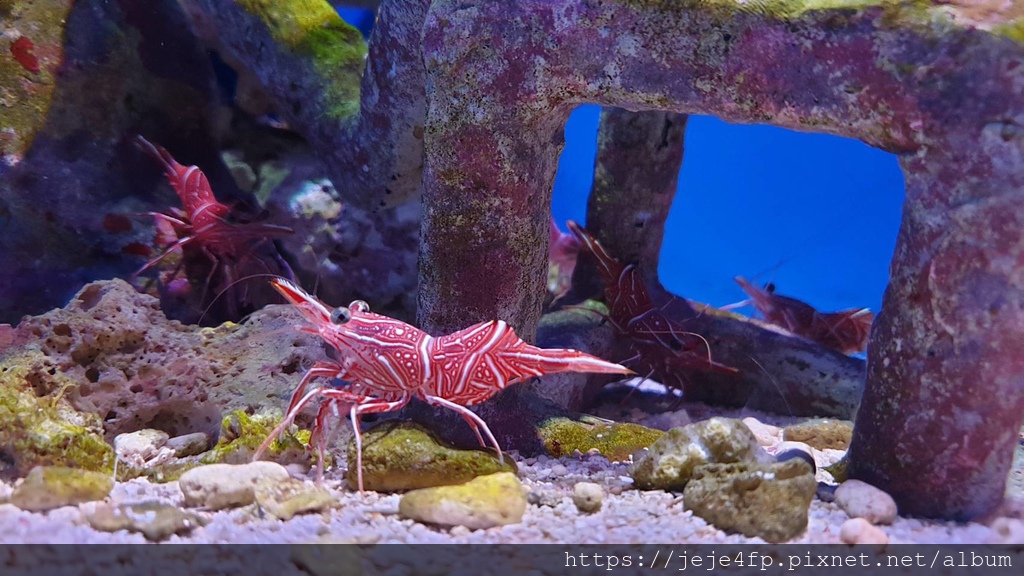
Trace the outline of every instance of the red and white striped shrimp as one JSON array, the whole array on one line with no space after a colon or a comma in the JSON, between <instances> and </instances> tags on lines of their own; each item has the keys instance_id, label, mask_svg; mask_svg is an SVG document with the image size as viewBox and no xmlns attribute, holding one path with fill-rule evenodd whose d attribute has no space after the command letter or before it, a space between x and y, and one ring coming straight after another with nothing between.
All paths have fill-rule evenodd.
<instances>
[{"instance_id":1,"label":"red and white striped shrimp","mask_svg":"<svg viewBox=\"0 0 1024 576\"><path fill-rule=\"evenodd\" d=\"M868 308L852 309L831 313L822 313L803 301L774 293L774 285L769 285L767 289L761 289L754 286L741 277L733 278L747 294L751 302L769 323L779 326L794 334L808 339L845 354L860 352L866 348L874 315Z\"/></svg>"},{"instance_id":2,"label":"red and white striped shrimp","mask_svg":"<svg viewBox=\"0 0 1024 576\"><path fill-rule=\"evenodd\" d=\"M300 330L320 337L340 354L341 361L323 360L313 364L294 392L284 419L257 451L256 459L312 400L319 398L321 402L313 430L320 456L321 474L326 437L322 428L331 412L343 405L348 411L355 434L359 491L363 491L361 415L399 410L415 397L433 406L440 406L458 412L473 430L480 444L485 447L484 436L497 451L499 458L504 461L500 446L484 421L466 406L480 404L508 386L536 376L561 372L584 372L632 374L627 368L575 350L538 348L520 339L508 324L500 320L480 323L449 335L436 337L398 320L370 312L366 302L354 301L347 307L331 308L289 281L279 278L270 283L301 312L309 324ZM310 383L317 378L342 379L352 383L348 387L310 388Z\"/></svg>"},{"instance_id":3,"label":"red and white striped shrimp","mask_svg":"<svg viewBox=\"0 0 1024 576\"><path fill-rule=\"evenodd\" d=\"M169 276L169 281L173 281L184 265L187 277L206 277L198 304L205 305L207 296L213 293L221 286L231 287L253 267L265 272L292 274L287 265L273 250L274 257L261 258L257 250L267 241L293 233L290 228L261 222L234 222L230 220L232 209L217 200L206 176L198 166L185 166L177 162L166 149L138 135L134 141L137 148L159 161L169 182L181 201L183 209L171 208L168 214L153 212L148 213L156 219L157 243L164 247L163 251L136 271L132 278L155 266L170 255L177 253L182 256L181 262ZM228 314L234 320L240 315L238 304L246 299L244 292L231 294L227 300ZM191 265L196 265L197 274L189 273Z\"/></svg>"},{"instance_id":4,"label":"red and white striped shrimp","mask_svg":"<svg viewBox=\"0 0 1024 576\"><path fill-rule=\"evenodd\" d=\"M568 221L568 227L579 240L581 247L593 256L605 287L605 300L609 310L608 319L621 336L628 339L635 356L625 362L637 367L637 371L667 386L683 389L688 371L714 372L736 374L738 369L713 361L709 344L703 336L684 329L680 323L668 317L653 304L644 281L636 266L623 264L610 255L605 248L576 222Z\"/></svg>"}]
</instances>

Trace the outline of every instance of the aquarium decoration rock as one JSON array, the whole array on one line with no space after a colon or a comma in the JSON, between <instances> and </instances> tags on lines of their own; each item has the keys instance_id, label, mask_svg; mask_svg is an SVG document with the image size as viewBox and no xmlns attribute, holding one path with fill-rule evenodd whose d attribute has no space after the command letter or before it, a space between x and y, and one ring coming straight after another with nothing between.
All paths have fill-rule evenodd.
<instances>
[{"instance_id":1,"label":"aquarium decoration rock","mask_svg":"<svg viewBox=\"0 0 1024 576\"><path fill-rule=\"evenodd\" d=\"M326 488L292 478L284 481L275 479L261 481L256 484L254 494L258 513L264 513L279 520L288 521L296 515L324 511L336 505L339 501Z\"/></svg>"},{"instance_id":2,"label":"aquarium decoration rock","mask_svg":"<svg viewBox=\"0 0 1024 576\"><path fill-rule=\"evenodd\" d=\"M432 2L423 33L428 82L419 319L426 330L450 331L470 321L501 317L523 335L534 332L543 304L550 195L565 122L574 105L587 102L633 109L712 114L731 122L753 122L846 135L900 155L907 191L890 284L869 345L867 386L850 449L850 475L885 487L907 513L967 520L991 512L1002 499L1024 403L1017 391L1024 366L1024 287L1014 255L1022 251L1024 224L1018 207L1022 190L1024 99L1019 90L1024 45L989 23L981 27L967 15L954 20L942 7L916 3L806 6L780 2L745 4L728 0L698 3L523 1L511 6L443 0ZM603 33L611 22L629 35ZM463 98L467 92L488 97Z\"/></svg>"},{"instance_id":3,"label":"aquarium decoration rock","mask_svg":"<svg viewBox=\"0 0 1024 576\"><path fill-rule=\"evenodd\" d=\"M803 442L816 449L825 449L844 450L848 449L853 429L852 423L830 419L814 419L782 428L783 440L788 441Z\"/></svg>"},{"instance_id":4,"label":"aquarium decoration rock","mask_svg":"<svg viewBox=\"0 0 1024 576\"><path fill-rule=\"evenodd\" d=\"M247 0L229 3L207 0L191 0L199 15L217 34L209 40L229 52L252 72L277 103L277 108L288 120L288 124L304 135L322 159L344 202L372 209L391 208L416 199L421 169L425 83L419 37L429 1L383 2L368 47L357 30L345 23L326 0Z\"/></svg>"}]
</instances>

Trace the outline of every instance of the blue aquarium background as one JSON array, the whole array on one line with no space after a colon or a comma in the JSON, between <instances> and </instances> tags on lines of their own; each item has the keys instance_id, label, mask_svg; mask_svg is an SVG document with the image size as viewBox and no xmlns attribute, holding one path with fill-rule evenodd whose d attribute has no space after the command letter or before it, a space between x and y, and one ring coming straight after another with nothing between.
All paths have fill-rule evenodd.
<instances>
[{"instance_id":1,"label":"blue aquarium background","mask_svg":"<svg viewBox=\"0 0 1024 576\"><path fill-rule=\"evenodd\" d=\"M878 312L888 278L904 194L904 181L895 156L850 139L756 125L732 125L712 117L692 116L686 128L684 160L663 243L659 275L667 290L690 299L721 307L746 299L732 277L741 275L759 285L774 281L778 293L799 298L824 311L866 307ZM592 183L600 106L579 106L566 125L566 145L561 157L553 195L552 212L563 231L568 218L585 224L586 204ZM373 12L360 8L336 7L343 18L368 36L373 24Z\"/></svg>"},{"instance_id":2,"label":"blue aquarium background","mask_svg":"<svg viewBox=\"0 0 1024 576\"><path fill-rule=\"evenodd\" d=\"M720 307L746 298L732 278L738 275L760 284L774 282L779 293L803 299L824 312L866 306L877 312L887 283L904 194L904 181L895 156L854 140L757 125L732 125L712 117L692 116L686 127L684 158L676 196L666 228L659 272L662 283L673 293ZM553 202L553 215L561 225L568 218L584 221L597 144L596 138L600 106L582 106L575 111L566 127L566 146L560 161Z\"/></svg>"}]
</instances>

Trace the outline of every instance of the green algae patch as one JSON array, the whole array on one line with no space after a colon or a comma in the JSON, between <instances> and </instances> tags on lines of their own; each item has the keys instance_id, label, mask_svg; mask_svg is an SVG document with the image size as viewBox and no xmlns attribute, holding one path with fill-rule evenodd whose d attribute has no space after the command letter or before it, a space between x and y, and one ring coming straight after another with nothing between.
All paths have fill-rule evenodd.
<instances>
[{"instance_id":1,"label":"green algae patch","mask_svg":"<svg viewBox=\"0 0 1024 576\"><path fill-rule=\"evenodd\" d=\"M664 435L665 432L630 423L613 423L577 421L562 417L555 417L547 420L540 425L538 432L547 451L553 457L571 456L577 450L582 454L594 449L610 461L627 461L634 452L648 447Z\"/></svg>"},{"instance_id":2,"label":"green algae patch","mask_svg":"<svg viewBox=\"0 0 1024 576\"><path fill-rule=\"evenodd\" d=\"M844 455L842 458L833 464L822 469L823 470L831 475L837 484L840 484L849 479L848 464L849 462L848 455Z\"/></svg>"},{"instance_id":3,"label":"green algae patch","mask_svg":"<svg viewBox=\"0 0 1024 576\"><path fill-rule=\"evenodd\" d=\"M242 464L250 462L258 449L281 421L280 417L264 414L249 415L244 410L236 410L224 417L219 441L215 447L200 457L199 462L203 464L223 463L228 464ZM286 431L272 441L260 459L282 463L280 464L297 463L308 464L315 456L308 451L311 434L310 430L300 430L294 433Z\"/></svg>"},{"instance_id":4,"label":"green algae patch","mask_svg":"<svg viewBox=\"0 0 1024 576\"><path fill-rule=\"evenodd\" d=\"M97 414L78 412L63 397L63 391L74 386L74 381L67 379L55 393L38 397L28 378L33 357L29 355L9 358L0 367L0 451L12 461L19 475L24 475L37 466L61 466L108 473L112 473L115 457L113 447L104 441L102 420ZM54 374L54 380L60 383L62 374Z\"/></svg>"},{"instance_id":5,"label":"green algae patch","mask_svg":"<svg viewBox=\"0 0 1024 576\"><path fill-rule=\"evenodd\" d=\"M367 48L360 32L345 22L329 4L321 0L239 0L243 8L261 19L268 28L273 38L297 54L308 57L314 70L324 82L321 98L328 115L340 121L353 116L359 111L360 83Z\"/></svg>"},{"instance_id":6,"label":"green algae patch","mask_svg":"<svg viewBox=\"0 0 1024 576\"><path fill-rule=\"evenodd\" d=\"M1015 20L995 26L992 29L993 34L1010 39L1020 44L1024 44L1024 18L1020 18Z\"/></svg>"},{"instance_id":7,"label":"green algae patch","mask_svg":"<svg viewBox=\"0 0 1024 576\"><path fill-rule=\"evenodd\" d=\"M481 476L502 472L519 473L515 463L506 457L503 465L494 454L480 450L462 450L447 445L426 429L414 423L407 422L387 421L363 434L363 475L364 489L378 491L395 491L461 484ZM347 482L350 488L358 490L358 476L354 441L349 444Z\"/></svg>"}]
</instances>

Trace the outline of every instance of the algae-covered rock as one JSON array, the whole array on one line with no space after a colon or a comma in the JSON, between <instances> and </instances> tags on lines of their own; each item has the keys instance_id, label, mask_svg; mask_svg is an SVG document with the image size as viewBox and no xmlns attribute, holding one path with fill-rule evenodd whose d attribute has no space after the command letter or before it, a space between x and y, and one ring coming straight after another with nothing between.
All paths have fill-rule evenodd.
<instances>
[{"instance_id":1,"label":"algae-covered rock","mask_svg":"<svg viewBox=\"0 0 1024 576\"><path fill-rule=\"evenodd\" d=\"M91 527L99 531L112 532L123 530L142 533L148 541L161 541L175 534L185 534L197 527L205 524L205 520L194 514L173 506L154 501L148 501L131 504L98 506L86 518Z\"/></svg>"},{"instance_id":2,"label":"algae-covered rock","mask_svg":"<svg viewBox=\"0 0 1024 576\"><path fill-rule=\"evenodd\" d=\"M113 479L109 474L64 467L39 466L32 469L22 483L17 486L11 496L10 502L21 509L31 511L44 511L59 507L104 499L108 496L114 485Z\"/></svg>"},{"instance_id":3,"label":"algae-covered rock","mask_svg":"<svg viewBox=\"0 0 1024 576\"><path fill-rule=\"evenodd\" d=\"M586 453L592 450L596 450L610 461L627 461L634 452L650 446L666 433L631 423L613 423L578 421L567 418L557 417L548 419L539 427L538 432L548 453L556 458L571 455L577 450L581 453Z\"/></svg>"},{"instance_id":4,"label":"algae-covered rock","mask_svg":"<svg viewBox=\"0 0 1024 576\"><path fill-rule=\"evenodd\" d=\"M758 444L755 436L740 420L716 417L710 419L670 430L650 447L648 453L633 466L632 476L638 489L684 490L697 467L705 464L746 462L755 463L768 463L773 459Z\"/></svg>"},{"instance_id":5,"label":"algae-covered rock","mask_svg":"<svg viewBox=\"0 0 1024 576\"><path fill-rule=\"evenodd\" d=\"M8 357L0 366L0 453L13 462L16 472L22 476L37 466L62 466L108 473L112 471L115 457L113 448L103 440L103 422L97 414L76 411L60 392L75 384L58 374L53 377L62 385L56 392L40 394L33 386L30 367L35 355L31 354Z\"/></svg>"},{"instance_id":6,"label":"algae-covered rock","mask_svg":"<svg viewBox=\"0 0 1024 576\"><path fill-rule=\"evenodd\" d=\"M794 460L762 466L746 463L708 464L697 467L692 478L685 488L683 498L685 508L722 530L738 532L749 537L759 537L770 543L784 542L800 535L807 528L809 507L817 488L817 483L809 466L803 460Z\"/></svg>"},{"instance_id":7,"label":"algae-covered rock","mask_svg":"<svg viewBox=\"0 0 1024 576\"><path fill-rule=\"evenodd\" d=\"M280 422L281 418L262 413L251 415L241 410L236 410L224 417L218 444L199 459L202 464L222 463L231 464L241 464L250 462L258 449ZM297 463L309 464L314 455L308 451L310 435L309 430L300 430L293 434L287 431L273 441L262 455L261 459L277 462L282 464Z\"/></svg>"},{"instance_id":8,"label":"algae-covered rock","mask_svg":"<svg viewBox=\"0 0 1024 576\"><path fill-rule=\"evenodd\" d=\"M520 482L511 472L501 472L473 479L466 483L454 486L444 486L414 490L404 495L399 502L399 512L401 516L415 520L448 526L464 526L471 529L482 529L521 522L527 503L525 492Z\"/></svg>"},{"instance_id":9,"label":"algae-covered rock","mask_svg":"<svg viewBox=\"0 0 1024 576\"><path fill-rule=\"evenodd\" d=\"M286 521L299 514L322 511L337 504L337 499L321 486L314 486L295 479L271 480L258 482L254 492L256 502L262 511L277 519Z\"/></svg>"},{"instance_id":10,"label":"algae-covered rock","mask_svg":"<svg viewBox=\"0 0 1024 576\"><path fill-rule=\"evenodd\" d=\"M816 419L783 428L783 438L787 441L803 442L816 449L827 449L844 450L848 449L854 426L849 422L831 419Z\"/></svg>"},{"instance_id":11,"label":"algae-covered rock","mask_svg":"<svg viewBox=\"0 0 1024 576\"><path fill-rule=\"evenodd\" d=\"M502 472L517 473L517 468L514 462L506 456L504 465L493 454L479 450L459 450L445 444L425 428L413 423L388 421L363 434L363 473L364 489L378 491L392 491L460 484L477 477ZM354 441L349 444L347 481L350 488L358 489L355 446Z\"/></svg>"}]
</instances>

